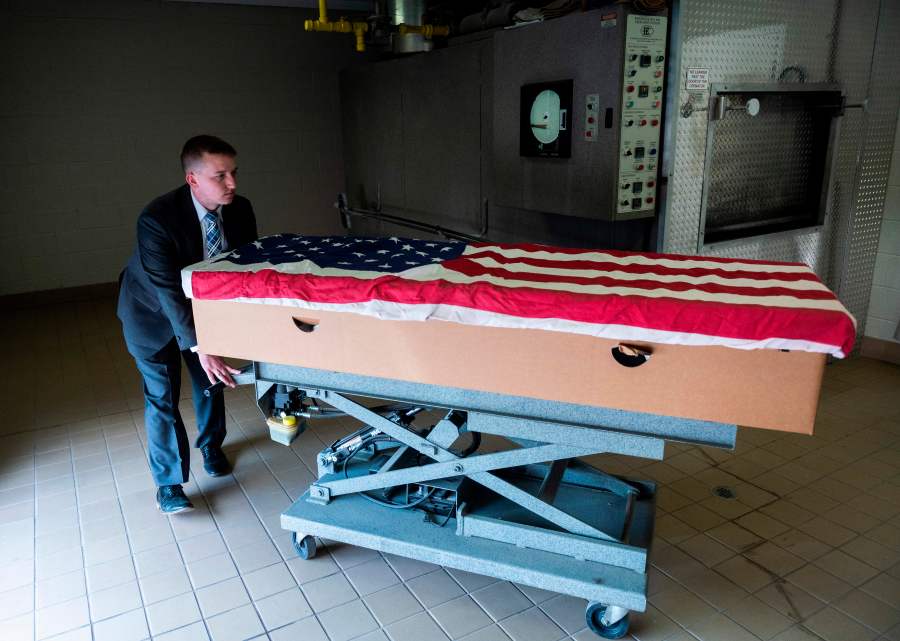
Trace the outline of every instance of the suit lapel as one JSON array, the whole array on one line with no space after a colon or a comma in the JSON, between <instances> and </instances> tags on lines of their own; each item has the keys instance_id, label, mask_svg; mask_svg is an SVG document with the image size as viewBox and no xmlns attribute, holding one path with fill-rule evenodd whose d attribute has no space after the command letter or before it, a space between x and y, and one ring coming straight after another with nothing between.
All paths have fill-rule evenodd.
<instances>
[{"instance_id":1,"label":"suit lapel","mask_svg":"<svg viewBox=\"0 0 900 641\"><path fill-rule=\"evenodd\" d=\"M179 194L180 216L187 239L187 247L188 253L191 263L199 262L203 260L203 236L195 207L192 200L189 186L185 185L181 188L181 193Z\"/></svg>"},{"instance_id":2,"label":"suit lapel","mask_svg":"<svg viewBox=\"0 0 900 641\"><path fill-rule=\"evenodd\" d=\"M226 242L229 249L234 249L241 244L237 218L236 214L234 210L234 205L224 205L221 211L222 224Z\"/></svg>"}]
</instances>

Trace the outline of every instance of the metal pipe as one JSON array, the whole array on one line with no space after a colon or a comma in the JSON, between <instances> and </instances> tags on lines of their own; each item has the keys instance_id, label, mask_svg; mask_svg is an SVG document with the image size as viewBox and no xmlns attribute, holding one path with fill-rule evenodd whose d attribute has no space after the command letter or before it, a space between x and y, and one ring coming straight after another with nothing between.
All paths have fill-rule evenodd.
<instances>
[{"instance_id":1,"label":"metal pipe","mask_svg":"<svg viewBox=\"0 0 900 641\"><path fill-rule=\"evenodd\" d=\"M426 39L430 39L435 36L444 37L448 36L450 32L449 26L443 25L433 25L429 24L423 25L413 25L402 23L398 26L398 30L401 35L416 34L422 34Z\"/></svg>"},{"instance_id":2,"label":"metal pipe","mask_svg":"<svg viewBox=\"0 0 900 641\"><path fill-rule=\"evenodd\" d=\"M304 25L305 31L310 31L332 33L353 33L355 37L356 47L356 52L365 52L365 47L364 35L368 30L368 24L364 22L352 22L342 18L336 21L328 21L326 15L324 20L305 20ZM324 5L324 0L320 0L320 4ZM320 18L324 15L320 13Z\"/></svg>"},{"instance_id":3,"label":"metal pipe","mask_svg":"<svg viewBox=\"0 0 900 641\"><path fill-rule=\"evenodd\" d=\"M352 208L348 205L345 194L339 194L337 203L337 207L340 213L342 224L346 229L350 230L350 216L355 216L371 219L417 230L435 234L441 237L473 242L491 242L483 236L472 235L416 220L382 212L363 209Z\"/></svg>"}]
</instances>

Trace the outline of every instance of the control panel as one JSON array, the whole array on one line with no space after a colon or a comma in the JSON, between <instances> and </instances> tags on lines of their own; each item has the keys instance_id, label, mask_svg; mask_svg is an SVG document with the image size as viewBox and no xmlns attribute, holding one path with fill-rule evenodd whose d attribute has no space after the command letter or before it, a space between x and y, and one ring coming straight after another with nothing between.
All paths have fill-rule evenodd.
<instances>
[{"instance_id":1,"label":"control panel","mask_svg":"<svg viewBox=\"0 0 900 641\"><path fill-rule=\"evenodd\" d=\"M590 142L595 142L597 138L599 125L598 123L599 101L600 99L599 94L587 94L585 101L584 134L583 135L585 141Z\"/></svg>"},{"instance_id":2,"label":"control panel","mask_svg":"<svg viewBox=\"0 0 900 641\"><path fill-rule=\"evenodd\" d=\"M666 45L667 17L631 14L627 18L622 85L622 98L618 171L617 214L622 218L629 218L628 214L643 215L655 209L660 149Z\"/></svg>"}]
</instances>

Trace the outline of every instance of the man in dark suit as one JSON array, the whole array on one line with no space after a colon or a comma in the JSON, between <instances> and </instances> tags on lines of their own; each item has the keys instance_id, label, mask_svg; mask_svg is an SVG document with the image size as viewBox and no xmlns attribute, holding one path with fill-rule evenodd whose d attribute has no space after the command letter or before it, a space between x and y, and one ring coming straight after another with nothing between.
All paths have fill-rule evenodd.
<instances>
[{"instance_id":1,"label":"man in dark suit","mask_svg":"<svg viewBox=\"0 0 900 641\"><path fill-rule=\"evenodd\" d=\"M249 201L236 194L236 150L226 142L213 136L201 135L186 141L181 156L186 184L150 202L137 220L137 248L120 277L118 309L128 350L134 358L143 380L149 465L156 485L159 510L170 514L193 508L180 485L188 480L190 449L185 427L178 409L182 357L190 374L199 434L195 444L201 451L206 472L213 476L227 475L232 469L221 448L226 433L223 395L204 398L203 387L220 381L234 388L231 374L238 373L220 357L198 351L191 306L181 287L181 268L257 239L256 221Z\"/></svg>"}]
</instances>

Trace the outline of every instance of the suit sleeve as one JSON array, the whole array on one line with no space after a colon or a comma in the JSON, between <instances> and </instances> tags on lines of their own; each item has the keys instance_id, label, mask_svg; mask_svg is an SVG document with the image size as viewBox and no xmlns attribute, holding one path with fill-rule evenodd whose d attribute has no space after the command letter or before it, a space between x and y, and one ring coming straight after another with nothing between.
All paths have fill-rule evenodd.
<instances>
[{"instance_id":1,"label":"suit sleeve","mask_svg":"<svg viewBox=\"0 0 900 641\"><path fill-rule=\"evenodd\" d=\"M142 266L150 282L155 289L163 312L170 322L180 349L185 350L197 345L197 341L190 301L185 296L181 288L180 268L177 261L177 252L174 242L158 220L145 214L139 217L137 234L138 250Z\"/></svg>"}]
</instances>

